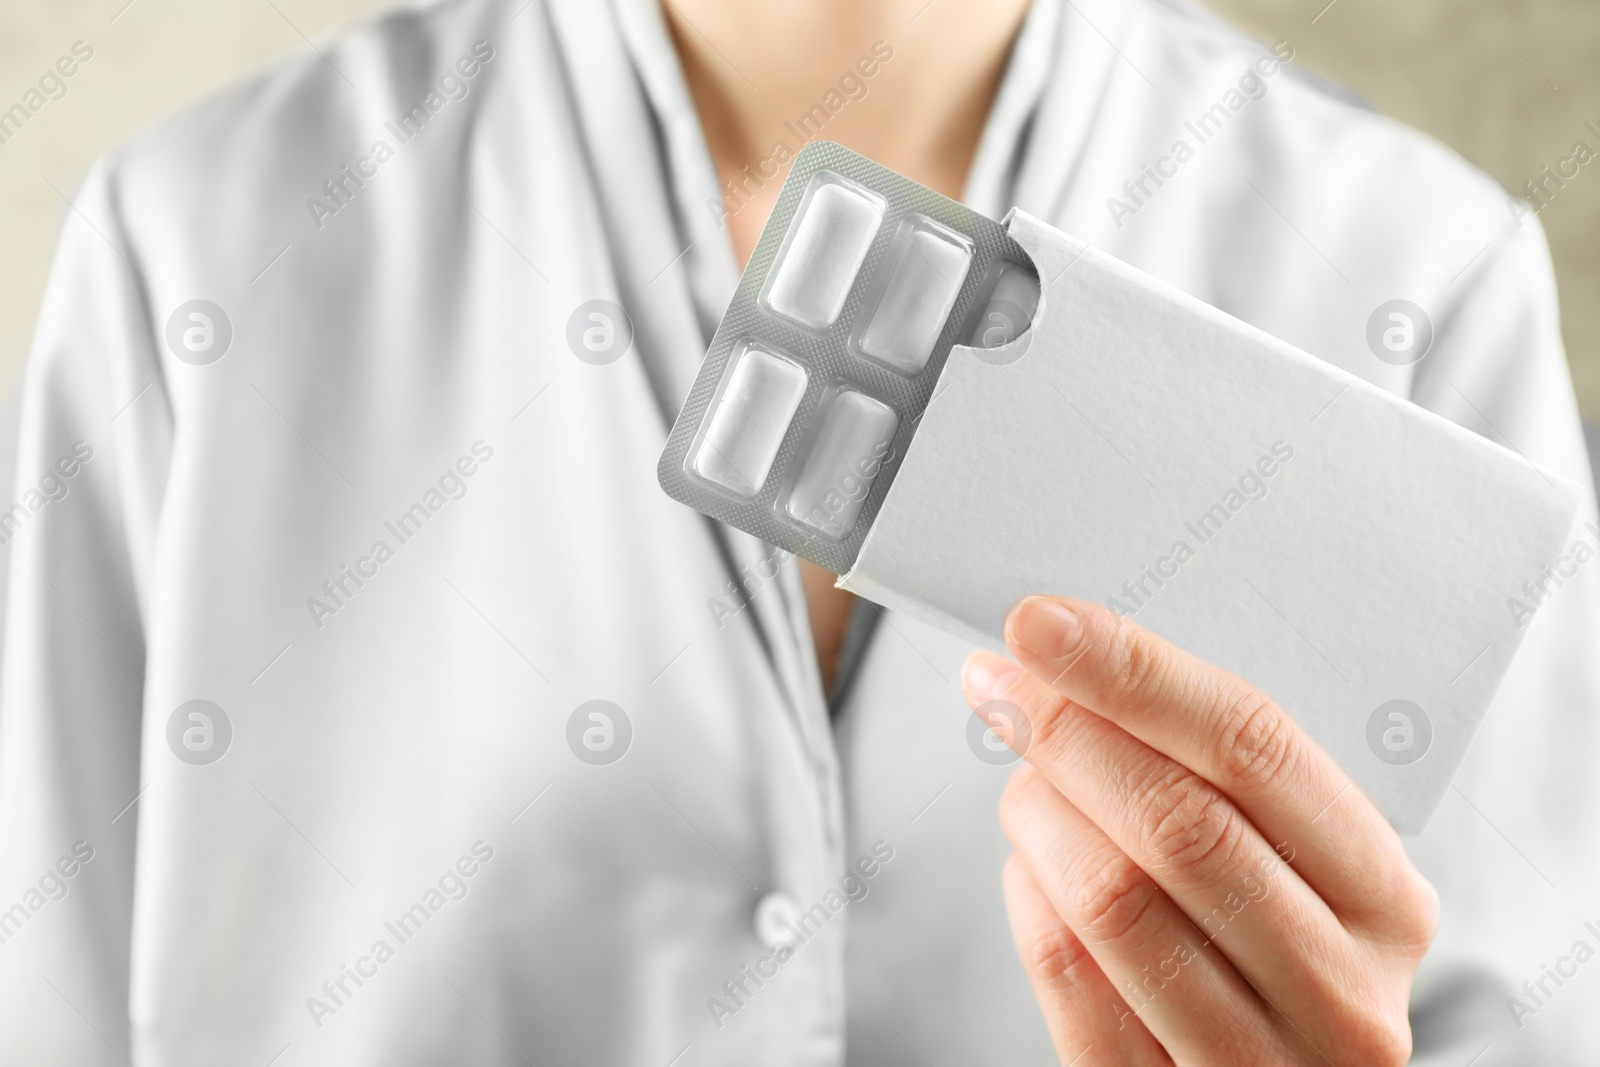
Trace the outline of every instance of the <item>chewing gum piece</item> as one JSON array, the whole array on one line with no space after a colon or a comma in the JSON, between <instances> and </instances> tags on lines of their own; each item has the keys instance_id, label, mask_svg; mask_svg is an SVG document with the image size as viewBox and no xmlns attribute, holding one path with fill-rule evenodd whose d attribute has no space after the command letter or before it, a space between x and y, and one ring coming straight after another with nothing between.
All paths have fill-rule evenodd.
<instances>
[{"instance_id":1,"label":"chewing gum piece","mask_svg":"<svg viewBox=\"0 0 1600 1067\"><path fill-rule=\"evenodd\" d=\"M888 406L857 391L842 391L833 402L813 448L790 495L786 508L789 516L836 540L850 535L875 477L882 467L899 424L899 416Z\"/></svg>"},{"instance_id":2,"label":"chewing gum piece","mask_svg":"<svg viewBox=\"0 0 1600 1067\"><path fill-rule=\"evenodd\" d=\"M747 349L739 358L718 401L714 404L691 469L700 477L747 498L756 495L763 486L807 385L807 374L798 364L756 348Z\"/></svg>"},{"instance_id":3,"label":"chewing gum piece","mask_svg":"<svg viewBox=\"0 0 1600 1067\"><path fill-rule=\"evenodd\" d=\"M979 349L995 349L1010 343L1029 329L1040 299L1039 280L1028 270L1014 263L1002 262L998 266L998 278L982 312L976 320L968 346Z\"/></svg>"},{"instance_id":4,"label":"chewing gum piece","mask_svg":"<svg viewBox=\"0 0 1600 1067\"><path fill-rule=\"evenodd\" d=\"M838 320L852 286L882 222L884 214L880 206L847 185L819 180L811 191L768 287L766 303L774 312L813 328L825 328Z\"/></svg>"},{"instance_id":5,"label":"chewing gum piece","mask_svg":"<svg viewBox=\"0 0 1600 1067\"><path fill-rule=\"evenodd\" d=\"M966 278L973 257L967 244L925 219L918 219L898 234L899 253L880 298L858 343L862 352L905 375L919 373L927 363L941 335Z\"/></svg>"}]
</instances>

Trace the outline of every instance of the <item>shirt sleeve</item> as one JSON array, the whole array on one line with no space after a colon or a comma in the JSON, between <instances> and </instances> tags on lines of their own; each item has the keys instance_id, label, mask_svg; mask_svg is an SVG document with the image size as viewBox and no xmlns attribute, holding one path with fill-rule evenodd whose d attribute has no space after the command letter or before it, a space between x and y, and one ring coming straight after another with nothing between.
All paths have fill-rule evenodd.
<instances>
[{"instance_id":1,"label":"shirt sleeve","mask_svg":"<svg viewBox=\"0 0 1600 1067\"><path fill-rule=\"evenodd\" d=\"M122 1064L130 1061L129 971L141 770L140 758L150 557L171 443L172 422L141 265L121 223L114 169L102 162L92 170L69 212L23 380L13 495L0 504L0 553L7 556L0 706L0 1002L8 1005L0 1040L2 1063Z\"/></svg>"},{"instance_id":2,"label":"shirt sleeve","mask_svg":"<svg viewBox=\"0 0 1600 1067\"><path fill-rule=\"evenodd\" d=\"M1417 367L1415 401L1513 450L1548 476L1562 475L1583 487L1582 505L1564 553L1520 589L1506 591L1508 618L1521 618L1526 636L1468 757L1428 830L1409 845L1418 864L1442 894L1441 930L1413 989L1414 1064L1564 1064L1593 1041L1589 993L1568 987L1578 963L1600 949L1600 914L1592 910L1594 888L1600 884L1600 786L1593 770L1600 758L1600 534L1589 462L1562 346L1554 278L1542 230L1528 218L1480 254L1440 298L1434 348ZM1567 977L1544 978L1548 966Z\"/></svg>"}]
</instances>

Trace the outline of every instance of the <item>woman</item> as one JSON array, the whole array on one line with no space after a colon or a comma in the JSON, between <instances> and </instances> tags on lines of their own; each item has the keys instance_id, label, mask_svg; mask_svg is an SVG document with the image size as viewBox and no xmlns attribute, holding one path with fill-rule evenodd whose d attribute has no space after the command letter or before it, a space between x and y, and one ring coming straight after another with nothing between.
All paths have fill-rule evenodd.
<instances>
[{"instance_id":1,"label":"woman","mask_svg":"<svg viewBox=\"0 0 1600 1067\"><path fill-rule=\"evenodd\" d=\"M1335 765L1262 695L1150 635L1078 600L1029 599L1007 621L1014 663L848 599L823 574L666 500L653 481L659 447L795 150L817 136L839 141L997 218L1015 204L1269 331L1588 482L1541 235L1460 160L1297 74L1290 41L1268 53L1184 6L1152 0L772 4L456 0L389 13L143 133L95 167L70 217L25 385L18 491L53 478L12 534L0 777L0 853L21 884L0 965L12 1018L0 1035L5 1062L144 1063L1381 1063L1550 1062L1581 1039L1582 1002L1536 967L1585 934L1570 893L1591 885L1596 825L1582 770L1594 749L1596 581L1586 570L1545 595L1485 735L1427 834L1407 849ZM1009 699L1029 714L1037 740L1016 773L967 747L966 702ZM1434 349L1411 366L1380 361L1360 341L1373 308L1402 296L1434 316ZM1221 100L1224 112L1162 184L1144 171Z\"/></svg>"}]
</instances>

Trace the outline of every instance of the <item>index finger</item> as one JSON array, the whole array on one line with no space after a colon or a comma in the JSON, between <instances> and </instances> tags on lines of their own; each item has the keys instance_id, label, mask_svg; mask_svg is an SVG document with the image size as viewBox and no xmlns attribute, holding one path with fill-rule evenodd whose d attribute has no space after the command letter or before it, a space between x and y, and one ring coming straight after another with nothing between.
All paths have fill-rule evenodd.
<instances>
[{"instance_id":1,"label":"index finger","mask_svg":"<svg viewBox=\"0 0 1600 1067\"><path fill-rule=\"evenodd\" d=\"M1385 897L1386 882L1412 870L1399 838L1379 811L1329 755L1276 703L1247 683L1099 605L1070 598L1034 596L1017 603L1007 618L1005 636L1016 660L1066 698L1103 717L1200 775L1222 791L1275 847L1287 843L1301 876L1337 909L1361 914ZM1336 843L1331 848L1301 848L1312 836ZM1363 842L1360 848L1342 847L1350 841Z\"/></svg>"}]
</instances>

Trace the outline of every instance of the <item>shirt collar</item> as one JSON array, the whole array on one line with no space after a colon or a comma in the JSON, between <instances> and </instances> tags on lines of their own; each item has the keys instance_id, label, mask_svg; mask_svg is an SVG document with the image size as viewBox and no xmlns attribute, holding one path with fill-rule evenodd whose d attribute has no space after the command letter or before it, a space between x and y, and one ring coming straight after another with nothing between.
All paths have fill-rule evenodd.
<instances>
[{"instance_id":1,"label":"shirt collar","mask_svg":"<svg viewBox=\"0 0 1600 1067\"><path fill-rule=\"evenodd\" d=\"M718 209L722 202L720 184L659 0L613 0L619 30L661 131L667 178L680 232L685 242L683 265L707 345L732 295L740 273L727 229L719 223Z\"/></svg>"},{"instance_id":2,"label":"shirt collar","mask_svg":"<svg viewBox=\"0 0 1600 1067\"><path fill-rule=\"evenodd\" d=\"M1038 162L1059 182L1062 162L1080 147L1099 88L1127 26L1129 4L1104 0L1034 0L1013 45L981 138L964 195L968 207L998 219L1015 204ZM685 248L683 264L707 344L736 285L739 272L727 231L717 220L722 191L659 0L612 0L619 31L662 135L665 168ZM1070 68L1071 99L1079 101L1073 116L1055 115L1049 134L1036 134L1038 116L1062 70ZM1053 189L1047 209L1054 206L1060 189ZM1034 143L1042 138L1048 146L1041 152Z\"/></svg>"},{"instance_id":3,"label":"shirt collar","mask_svg":"<svg viewBox=\"0 0 1600 1067\"><path fill-rule=\"evenodd\" d=\"M1061 28L1061 0L1034 0L1013 45L981 138L964 194L964 202L975 211L993 218L1000 219L1013 205L1015 185L1031 126L1053 66Z\"/></svg>"}]
</instances>

